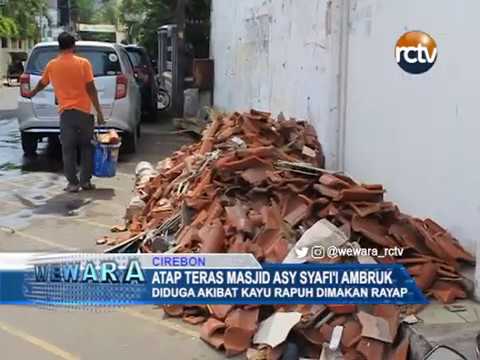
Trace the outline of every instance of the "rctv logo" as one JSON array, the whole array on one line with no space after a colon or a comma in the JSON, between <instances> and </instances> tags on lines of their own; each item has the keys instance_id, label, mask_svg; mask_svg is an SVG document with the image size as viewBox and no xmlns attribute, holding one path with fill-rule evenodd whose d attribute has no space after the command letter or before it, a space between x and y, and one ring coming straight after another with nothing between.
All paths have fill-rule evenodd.
<instances>
[{"instance_id":1,"label":"rctv logo","mask_svg":"<svg viewBox=\"0 0 480 360\"><path fill-rule=\"evenodd\" d=\"M411 74L419 74L424 73L432 68L436 61L438 53L436 41L428 34L421 31L410 31L402 35L397 42L395 50L395 56L397 64L405 71Z\"/></svg>"}]
</instances>

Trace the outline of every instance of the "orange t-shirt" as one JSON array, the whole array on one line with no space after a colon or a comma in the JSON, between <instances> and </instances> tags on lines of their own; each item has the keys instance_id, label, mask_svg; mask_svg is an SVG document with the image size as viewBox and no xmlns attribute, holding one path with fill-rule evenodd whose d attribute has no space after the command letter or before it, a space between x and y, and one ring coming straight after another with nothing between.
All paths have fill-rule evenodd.
<instances>
[{"instance_id":1,"label":"orange t-shirt","mask_svg":"<svg viewBox=\"0 0 480 360\"><path fill-rule=\"evenodd\" d=\"M87 113L91 113L92 107L92 103L87 93L86 84L94 80L93 71L91 64L87 59L76 56L70 52L66 54L61 54L49 62L46 67L41 80L44 85L48 85L51 81L59 106L59 112L61 113L65 110L70 110L75 109Z\"/></svg>"}]
</instances>

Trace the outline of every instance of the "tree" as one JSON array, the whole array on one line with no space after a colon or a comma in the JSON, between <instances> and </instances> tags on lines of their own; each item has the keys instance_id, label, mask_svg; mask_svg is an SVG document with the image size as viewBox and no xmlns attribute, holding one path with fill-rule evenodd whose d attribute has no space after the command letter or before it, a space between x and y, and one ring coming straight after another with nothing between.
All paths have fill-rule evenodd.
<instances>
[{"instance_id":1,"label":"tree","mask_svg":"<svg viewBox=\"0 0 480 360\"><path fill-rule=\"evenodd\" d=\"M71 12L71 18L74 23L92 23L96 12L95 7L96 3L95 0L70 0Z\"/></svg>"},{"instance_id":2,"label":"tree","mask_svg":"<svg viewBox=\"0 0 480 360\"><path fill-rule=\"evenodd\" d=\"M117 25L119 21L119 4L117 0L106 0L101 7L95 16L95 20L99 23L109 24L113 25Z\"/></svg>"},{"instance_id":3,"label":"tree","mask_svg":"<svg viewBox=\"0 0 480 360\"><path fill-rule=\"evenodd\" d=\"M177 2L176 0L123 0L119 8L120 15L119 18L122 23L126 25L129 36L129 41L136 40L149 51L151 55L155 55L157 43L157 31L162 25L171 24L176 22L175 13ZM206 41L208 46L209 23L211 0L187 0L186 11L186 19L202 20L205 23L192 27L187 27L186 36L187 40L196 44Z\"/></svg>"},{"instance_id":4,"label":"tree","mask_svg":"<svg viewBox=\"0 0 480 360\"><path fill-rule=\"evenodd\" d=\"M13 18L1 15L0 16L0 37L8 38L9 37L16 37L19 35L19 31L17 25L14 20Z\"/></svg>"},{"instance_id":5,"label":"tree","mask_svg":"<svg viewBox=\"0 0 480 360\"><path fill-rule=\"evenodd\" d=\"M156 43L156 36L158 28L164 24L174 22L174 13L176 4L176 0L123 0L120 9L120 21L127 26L128 32L130 36L130 41L137 38L141 44L151 50L152 44Z\"/></svg>"},{"instance_id":6,"label":"tree","mask_svg":"<svg viewBox=\"0 0 480 360\"><path fill-rule=\"evenodd\" d=\"M8 0L4 7L2 16L0 20L0 26L7 36L23 38L37 38L40 33L38 22L38 18L42 16L46 17L47 11L47 5L46 0Z\"/></svg>"}]
</instances>

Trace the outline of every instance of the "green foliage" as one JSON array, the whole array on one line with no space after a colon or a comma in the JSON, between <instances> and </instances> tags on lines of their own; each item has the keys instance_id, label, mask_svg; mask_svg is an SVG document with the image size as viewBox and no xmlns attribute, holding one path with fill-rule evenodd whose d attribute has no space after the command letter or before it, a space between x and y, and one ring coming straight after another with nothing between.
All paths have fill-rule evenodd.
<instances>
[{"instance_id":1,"label":"green foliage","mask_svg":"<svg viewBox=\"0 0 480 360\"><path fill-rule=\"evenodd\" d=\"M94 18L97 23L116 25L119 21L120 12L119 7L119 0L104 0L102 6L96 14Z\"/></svg>"},{"instance_id":2,"label":"green foliage","mask_svg":"<svg viewBox=\"0 0 480 360\"><path fill-rule=\"evenodd\" d=\"M4 38L12 37L16 37L19 35L19 31L14 19L9 17L0 15L0 37L6 37Z\"/></svg>"},{"instance_id":3,"label":"green foliage","mask_svg":"<svg viewBox=\"0 0 480 360\"><path fill-rule=\"evenodd\" d=\"M95 0L70 0L71 12L71 17L73 22L78 23L84 23L89 24L94 23L93 19L96 12L95 9Z\"/></svg>"},{"instance_id":4,"label":"green foliage","mask_svg":"<svg viewBox=\"0 0 480 360\"><path fill-rule=\"evenodd\" d=\"M40 15L46 16L47 12L47 4L46 0L8 0L3 9L3 13L0 27L7 31L7 34L10 33L12 37L27 38L36 38L39 34L39 29L37 20Z\"/></svg>"},{"instance_id":5,"label":"green foliage","mask_svg":"<svg viewBox=\"0 0 480 360\"><path fill-rule=\"evenodd\" d=\"M18 38L33 38L39 35L39 30L36 18L40 15L46 12L46 0L14 0L16 1L8 0L3 9L3 14L0 18L0 32L2 36Z\"/></svg>"},{"instance_id":6,"label":"green foliage","mask_svg":"<svg viewBox=\"0 0 480 360\"><path fill-rule=\"evenodd\" d=\"M158 27L168 24L175 23L175 12L177 4L177 0L123 0L120 6L120 21L127 26L130 41L135 40L148 49L151 54L156 53ZM211 0L187 0L186 13L186 19L192 18L204 20L209 20ZM132 21L130 14L141 15L142 21ZM202 34L208 36L209 29L207 25L206 30L207 34Z\"/></svg>"},{"instance_id":7,"label":"green foliage","mask_svg":"<svg viewBox=\"0 0 480 360\"><path fill-rule=\"evenodd\" d=\"M74 23L97 24L107 24L116 25L120 16L119 11L119 0L104 0L99 8L95 0L70 0L72 8L72 20Z\"/></svg>"}]
</instances>

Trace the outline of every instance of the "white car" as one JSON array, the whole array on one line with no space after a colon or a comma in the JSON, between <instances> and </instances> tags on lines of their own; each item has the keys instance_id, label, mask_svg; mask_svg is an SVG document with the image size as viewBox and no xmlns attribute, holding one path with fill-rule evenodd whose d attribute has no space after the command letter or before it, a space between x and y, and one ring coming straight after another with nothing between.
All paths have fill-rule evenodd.
<instances>
[{"instance_id":1,"label":"white car","mask_svg":"<svg viewBox=\"0 0 480 360\"><path fill-rule=\"evenodd\" d=\"M77 41L75 54L87 58L92 65L100 102L106 122L103 126L97 127L97 131L102 132L111 129L117 130L122 136L122 150L129 153L135 152L140 131L141 109L141 93L131 62L125 49L119 45L101 42ZM20 96L18 100L18 117L23 149L26 155L35 154L39 140L58 135L60 131L59 118L54 92L51 84L31 99L25 96L40 80L46 64L58 54L58 43L54 42L38 43L32 50L25 67L25 72L20 79Z\"/></svg>"}]
</instances>

